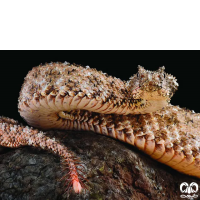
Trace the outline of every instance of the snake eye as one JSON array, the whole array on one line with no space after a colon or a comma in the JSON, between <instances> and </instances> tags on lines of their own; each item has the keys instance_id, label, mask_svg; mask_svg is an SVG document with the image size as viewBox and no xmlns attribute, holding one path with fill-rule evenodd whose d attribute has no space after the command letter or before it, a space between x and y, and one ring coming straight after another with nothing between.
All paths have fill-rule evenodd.
<instances>
[{"instance_id":1,"label":"snake eye","mask_svg":"<svg viewBox=\"0 0 200 200\"><path fill-rule=\"evenodd\" d=\"M163 80L162 79L161 75L157 75L157 77L159 80ZM165 77L164 76L164 78L165 78Z\"/></svg>"}]
</instances>

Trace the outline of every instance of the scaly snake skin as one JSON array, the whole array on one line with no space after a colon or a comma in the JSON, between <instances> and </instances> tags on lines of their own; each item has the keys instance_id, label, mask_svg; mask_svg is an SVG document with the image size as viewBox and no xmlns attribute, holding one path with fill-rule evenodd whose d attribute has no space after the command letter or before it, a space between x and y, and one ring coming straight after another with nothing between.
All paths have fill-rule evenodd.
<instances>
[{"instance_id":1,"label":"scaly snake skin","mask_svg":"<svg viewBox=\"0 0 200 200\"><path fill-rule=\"evenodd\" d=\"M174 93L177 89L178 85L175 78L164 71L164 66L153 72L140 67L137 74L132 77L126 82L91 68L66 63L52 63L36 67L31 70L26 77L20 93L18 108L21 116L26 120L29 125L43 130L52 129L79 130L89 130L115 138L135 146L156 160L165 164L183 173L198 177L200 178L200 136L199 132L200 128L200 114L170 104L169 102ZM4 146L15 147L25 145L40 146L38 147L49 149L58 154L66 161L69 168L69 174L75 192L80 192L84 185L80 181L78 170L73 156L68 152L67 148L47 137L37 130L17 125L15 121L5 118L1 118L0 123L0 145Z\"/></svg>"}]
</instances>

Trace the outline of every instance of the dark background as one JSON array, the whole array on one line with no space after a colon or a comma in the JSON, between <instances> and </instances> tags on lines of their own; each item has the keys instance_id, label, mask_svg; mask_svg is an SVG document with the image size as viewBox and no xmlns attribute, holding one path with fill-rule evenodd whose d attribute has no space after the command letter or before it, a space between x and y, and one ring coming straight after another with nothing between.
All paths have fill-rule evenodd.
<instances>
[{"instance_id":1,"label":"dark background","mask_svg":"<svg viewBox=\"0 0 200 200\"><path fill-rule=\"evenodd\" d=\"M172 99L171 103L174 105L179 105L182 107L186 107L196 112L200 112L200 75L199 71L200 67L200 51L1 51L0 58L1 58L0 71L0 115L1 115L16 119L23 123L23 121L18 113L17 105L18 101L19 92L25 76L31 68L42 63L54 61L53 62L59 61L62 62L67 61L71 63L76 63L84 66L88 65L92 68L95 68L116 77L126 80L131 76L137 72L137 66L141 65L150 70L157 70L159 66L166 66L166 72L175 76L178 80L179 88Z\"/></svg>"}]
</instances>

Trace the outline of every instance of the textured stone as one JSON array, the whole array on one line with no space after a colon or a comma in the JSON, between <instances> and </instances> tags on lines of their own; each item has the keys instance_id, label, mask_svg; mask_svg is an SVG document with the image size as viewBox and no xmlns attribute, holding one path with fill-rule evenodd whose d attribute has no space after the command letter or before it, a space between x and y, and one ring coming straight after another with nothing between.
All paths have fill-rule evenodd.
<instances>
[{"instance_id":1,"label":"textured stone","mask_svg":"<svg viewBox=\"0 0 200 200\"><path fill-rule=\"evenodd\" d=\"M200 180L180 173L164 165L153 160L132 146L110 138L90 132L68 131L63 132L55 131L50 131L47 136L55 137L75 153L81 160L85 169L85 175L89 181L87 184L90 188L90 190L77 195L73 191L69 193L64 194L64 182L58 182L62 176L61 165L59 161L59 157L53 155L44 150L37 149L32 147L24 147L16 149L0 148L0 199L7 200L11 199L19 200L60 199L71 199L75 200L84 199L90 199L107 200L112 199L127 200L132 199L136 200L159 199L164 200L175 199L179 199L181 194L179 187L182 182L190 183L195 182L200 186Z\"/></svg>"}]
</instances>

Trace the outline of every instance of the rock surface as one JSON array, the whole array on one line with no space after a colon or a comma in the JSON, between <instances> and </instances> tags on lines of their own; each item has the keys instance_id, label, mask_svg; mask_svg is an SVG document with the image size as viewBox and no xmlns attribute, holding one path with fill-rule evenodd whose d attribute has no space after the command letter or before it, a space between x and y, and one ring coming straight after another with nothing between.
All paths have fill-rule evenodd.
<instances>
[{"instance_id":1,"label":"rock surface","mask_svg":"<svg viewBox=\"0 0 200 200\"><path fill-rule=\"evenodd\" d=\"M169 200L181 199L180 184L184 182L190 183L195 182L200 186L200 180L196 178L184 175L164 165L153 160L135 148L129 145L107 137L90 132L77 132L68 131L64 132L58 131L50 131L47 136L55 137L59 140L77 155L82 160L83 164L86 169L85 176L89 181L87 185L90 187L90 190L78 195L72 192L64 194L64 183L58 181L62 176L60 160L59 157L47 152L47 151L30 147L23 147L16 149L12 149L0 147L0 199L5 200L48 200L72 199L75 200L87 199L94 200L111 200L115 199L120 200L146 200L150 199Z\"/></svg>"}]
</instances>

